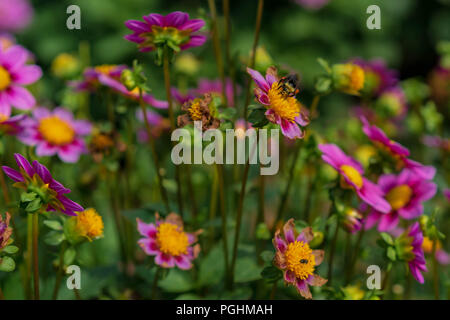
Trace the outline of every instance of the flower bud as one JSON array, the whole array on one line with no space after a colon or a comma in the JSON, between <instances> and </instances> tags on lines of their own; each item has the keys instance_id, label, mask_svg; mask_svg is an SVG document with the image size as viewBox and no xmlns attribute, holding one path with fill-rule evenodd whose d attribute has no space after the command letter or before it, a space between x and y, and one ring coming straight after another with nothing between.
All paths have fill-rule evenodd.
<instances>
[{"instance_id":1,"label":"flower bud","mask_svg":"<svg viewBox=\"0 0 450 320\"><path fill-rule=\"evenodd\" d=\"M348 94L355 95L360 95L359 91L363 88L364 84L364 70L360 66L350 63L345 64L337 64L332 66L332 73L333 83L336 90L341 91Z\"/></svg>"},{"instance_id":2,"label":"flower bud","mask_svg":"<svg viewBox=\"0 0 450 320\"><path fill-rule=\"evenodd\" d=\"M76 73L80 71L81 65L80 61L76 56L66 53L60 53L53 61L51 67L52 73L56 76L62 78L68 78L73 77Z\"/></svg>"}]
</instances>

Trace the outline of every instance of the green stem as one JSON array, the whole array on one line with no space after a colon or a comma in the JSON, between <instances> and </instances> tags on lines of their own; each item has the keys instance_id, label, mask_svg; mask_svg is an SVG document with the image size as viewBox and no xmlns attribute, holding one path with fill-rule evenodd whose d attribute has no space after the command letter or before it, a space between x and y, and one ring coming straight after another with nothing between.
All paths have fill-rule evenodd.
<instances>
[{"instance_id":1,"label":"green stem","mask_svg":"<svg viewBox=\"0 0 450 320\"><path fill-rule=\"evenodd\" d=\"M64 269L64 253L66 249L66 245L67 247L66 241L62 241L64 242L61 244L61 248L59 258L59 264L54 287L52 299L57 300L60 287L61 281L63 277Z\"/></svg>"},{"instance_id":2,"label":"green stem","mask_svg":"<svg viewBox=\"0 0 450 320\"><path fill-rule=\"evenodd\" d=\"M288 181L285 189L281 197L274 225L272 229L274 229L271 231L274 231L279 222L283 219L284 215L284 213L288 198L291 187L294 179L295 173L295 169L299 155L300 155L301 146L301 142L299 142L296 146L296 148L292 162L289 170Z\"/></svg>"},{"instance_id":3,"label":"green stem","mask_svg":"<svg viewBox=\"0 0 450 320\"><path fill-rule=\"evenodd\" d=\"M187 165L186 167L185 165L186 173L186 178L188 187L189 195L189 201L191 205L191 215L195 225L197 222L198 208L195 196L193 183L192 178L191 166Z\"/></svg>"},{"instance_id":4,"label":"green stem","mask_svg":"<svg viewBox=\"0 0 450 320\"><path fill-rule=\"evenodd\" d=\"M265 179L264 175L260 175L259 178L258 200L258 212L256 222L256 226L260 225L259 224L264 222L265 212L264 213L265 199ZM263 248L264 242L264 241L259 240L256 244L256 254L257 262L261 264L263 263L263 261L260 256ZM260 164L260 168L261 170L261 166Z\"/></svg>"},{"instance_id":5,"label":"green stem","mask_svg":"<svg viewBox=\"0 0 450 320\"><path fill-rule=\"evenodd\" d=\"M211 14L212 33L214 52L217 67L218 71L222 84L222 94L225 107L229 105L228 104L226 93L226 82L223 64L220 42L218 31L217 22L217 12L214 0L208 0L208 3Z\"/></svg>"},{"instance_id":6,"label":"green stem","mask_svg":"<svg viewBox=\"0 0 450 320\"><path fill-rule=\"evenodd\" d=\"M169 54L169 48L165 47L164 49L163 64L164 80L168 105L168 109L169 117L171 132L175 131L175 123L173 107L171 91L170 77ZM183 218L183 207L182 194L181 183L180 170L180 166L175 165L175 177L177 184L177 197L179 213Z\"/></svg>"},{"instance_id":7,"label":"green stem","mask_svg":"<svg viewBox=\"0 0 450 320\"><path fill-rule=\"evenodd\" d=\"M383 278L382 289L383 293L381 297L383 299L387 296L388 292L387 293L387 288L389 281L390 274L392 270L392 267L391 269L386 271L384 279Z\"/></svg>"},{"instance_id":8,"label":"green stem","mask_svg":"<svg viewBox=\"0 0 450 320\"><path fill-rule=\"evenodd\" d=\"M216 164L218 179L219 193L220 203L220 207L222 222L222 235L224 255L225 273L227 279L230 275L229 274L228 247L227 224L227 219L225 203L224 181L223 164Z\"/></svg>"},{"instance_id":9,"label":"green stem","mask_svg":"<svg viewBox=\"0 0 450 320\"><path fill-rule=\"evenodd\" d=\"M350 281L350 279L353 274L354 268L358 259L359 252L365 231L365 229L364 224L359 232L359 233L357 241L353 250L353 254L350 257L350 262L349 266L346 270L346 277L345 282L347 285Z\"/></svg>"},{"instance_id":10,"label":"green stem","mask_svg":"<svg viewBox=\"0 0 450 320\"><path fill-rule=\"evenodd\" d=\"M26 290L25 291L27 299L32 299L31 280L32 260L32 256L33 234L33 215L28 213L27 218L27 249L25 258L26 266L25 286Z\"/></svg>"},{"instance_id":11,"label":"green stem","mask_svg":"<svg viewBox=\"0 0 450 320\"><path fill-rule=\"evenodd\" d=\"M223 9L225 20L225 42L226 60L227 68L229 72L232 83L233 92L232 101L234 104L236 101L236 89L237 87L236 82L235 69L234 64L231 58L231 26L230 9L230 5L229 0L223 0Z\"/></svg>"},{"instance_id":12,"label":"green stem","mask_svg":"<svg viewBox=\"0 0 450 320\"><path fill-rule=\"evenodd\" d=\"M34 299L36 300L40 300L39 285L39 268L38 261L39 263L38 256L38 237L39 219L39 215L38 213L34 213L32 219L33 217L33 268L34 290Z\"/></svg>"},{"instance_id":13,"label":"green stem","mask_svg":"<svg viewBox=\"0 0 450 320\"><path fill-rule=\"evenodd\" d=\"M152 288L152 294L151 298L153 301L156 297L157 289L157 284L159 279L160 271L161 273L161 268L159 267L157 267L153 281Z\"/></svg>"},{"instance_id":14,"label":"green stem","mask_svg":"<svg viewBox=\"0 0 450 320\"><path fill-rule=\"evenodd\" d=\"M258 139L256 139L252 149L249 154L245 167L242 179L242 183L240 193L236 217L236 226L234 240L232 258L230 268L230 273L229 271L230 276L228 280L228 287L232 290L234 279L235 266L236 262L238 245L239 241L241 224L242 218L246 187L250 166L250 160L253 156L253 154L257 149ZM258 131L257 133L256 133L258 138Z\"/></svg>"},{"instance_id":15,"label":"green stem","mask_svg":"<svg viewBox=\"0 0 450 320\"><path fill-rule=\"evenodd\" d=\"M276 280L273 285L272 288L270 295L269 301L270 300L274 300L276 293L277 288L278 280Z\"/></svg>"},{"instance_id":16,"label":"green stem","mask_svg":"<svg viewBox=\"0 0 450 320\"><path fill-rule=\"evenodd\" d=\"M262 19L264 4L264 0L258 0L257 16L255 29L254 40L250 57L250 62L249 67L253 69L255 64L255 62L256 50L258 45ZM244 118L246 122L246 126L247 125L248 111L248 106L250 101L251 93L251 85L252 81L251 80L249 76L246 89L246 98L244 108Z\"/></svg>"},{"instance_id":17,"label":"green stem","mask_svg":"<svg viewBox=\"0 0 450 320\"><path fill-rule=\"evenodd\" d=\"M310 111L310 116L312 119L317 117L317 110L318 104L320 100L320 95L315 95L311 104Z\"/></svg>"},{"instance_id":18,"label":"green stem","mask_svg":"<svg viewBox=\"0 0 450 320\"><path fill-rule=\"evenodd\" d=\"M170 213L170 208L167 193L164 187L163 182L163 178L161 174L160 164L158 154L155 147L155 144L151 130L151 127L147 115L147 110L144 104L142 96L142 91L143 90L139 89L139 96L140 106L143 113L144 121L147 132L148 139L148 143L151 151L158 180L158 183L162 200L163 200L167 213Z\"/></svg>"},{"instance_id":19,"label":"green stem","mask_svg":"<svg viewBox=\"0 0 450 320\"><path fill-rule=\"evenodd\" d=\"M217 206L218 183L218 175L217 168L214 172L213 182L211 195L209 211L209 219L211 222L215 219ZM213 225L211 225L210 230L210 240L208 245L211 246L211 244L215 242L214 241L215 229Z\"/></svg>"},{"instance_id":20,"label":"green stem","mask_svg":"<svg viewBox=\"0 0 450 320\"><path fill-rule=\"evenodd\" d=\"M331 245L330 253L329 257L328 280L328 284L330 287L332 283L332 279L333 271L332 273L335 253L337 241L340 225L340 221L338 220L336 224L336 227L333 239Z\"/></svg>"},{"instance_id":21,"label":"green stem","mask_svg":"<svg viewBox=\"0 0 450 320\"><path fill-rule=\"evenodd\" d=\"M439 292L439 280L438 263L436 257L437 244L437 240L433 240L432 249L433 272L433 285L435 300L439 300L440 297Z\"/></svg>"}]
</instances>

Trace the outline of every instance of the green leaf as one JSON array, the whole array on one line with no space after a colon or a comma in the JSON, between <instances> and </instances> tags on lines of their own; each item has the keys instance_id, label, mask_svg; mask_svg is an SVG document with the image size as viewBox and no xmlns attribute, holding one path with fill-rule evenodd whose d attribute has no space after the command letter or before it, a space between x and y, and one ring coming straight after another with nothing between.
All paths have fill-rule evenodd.
<instances>
[{"instance_id":1,"label":"green leaf","mask_svg":"<svg viewBox=\"0 0 450 320\"><path fill-rule=\"evenodd\" d=\"M74 247L69 247L64 253L64 258L63 256L64 264L66 265L70 265L75 259L76 255L76 251Z\"/></svg>"},{"instance_id":2,"label":"green leaf","mask_svg":"<svg viewBox=\"0 0 450 320\"><path fill-rule=\"evenodd\" d=\"M332 81L330 77L326 76L320 76L316 79L315 84L315 90L320 94L326 94L330 92L332 87Z\"/></svg>"},{"instance_id":3,"label":"green leaf","mask_svg":"<svg viewBox=\"0 0 450 320\"><path fill-rule=\"evenodd\" d=\"M263 269L261 273L262 278L264 279L270 283L272 283L282 278L283 274L282 271L272 265L273 266L269 266Z\"/></svg>"},{"instance_id":4,"label":"green leaf","mask_svg":"<svg viewBox=\"0 0 450 320\"><path fill-rule=\"evenodd\" d=\"M327 71L327 73L331 73L331 68L329 64L325 59L321 58L317 58L317 62L322 66L325 71Z\"/></svg>"},{"instance_id":5,"label":"green leaf","mask_svg":"<svg viewBox=\"0 0 450 320\"><path fill-rule=\"evenodd\" d=\"M35 199L37 195L35 194L37 193L31 192L29 193L22 193L21 196L21 202L29 202Z\"/></svg>"},{"instance_id":6,"label":"green leaf","mask_svg":"<svg viewBox=\"0 0 450 320\"><path fill-rule=\"evenodd\" d=\"M252 109L248 117L248 121L251 123L254 128L260 128L264 126L269 123L269 122L265 115L266 109L262 107L258 108Z\"/></svg>"},{"instance_id":7,"label":"green leaf","mask_svg":"<svg viewBox=\"0 0 450 320\"><path fill-rule=\"evenodd\" d=\"M41 207L41 202L40 198L37 198L28 203L26 207L25 206L25 211L29 213L34 213L40 209Z\"/></svg>"},{"instance_id":8,"label":"green leaf","mask_svg":"<svg viewBox=\"0 0 450 320\"><path fill-rule=\"evenodd\" d=\"M59 231L64 229L63 228L60 222L56 220L45 220L43 223L49 228L53 230Z\"/></svg>"},{"instance_id":9,"label":"green leaf","mask_svg":"<svg viewBox=\"0 0 450 320\"><path fill-rule=\"evenodd\" d=\"M4 252L8 254L13 254L18 252L19 250L19 248L15 246L11 245L4 247L2 251L3 252Z\"/></svg>"},{"instance_id":10,"label":"green leaf","mask_svg":"<svg viewBox=\"0 0 450 320\"><path fill-rule=\"evenodd\" d=\"M15 262L11 257L5 256L1 258L0 259L0 271L6 272L10 272L14 270L15 268Z\"/></svg>"},{"instance_id":11,"label":"green leaf","mask_svg":"<svg viewBox=\"0 0 450 320\"><path fill-rule=\"evenodd\" d=\"M392 261L396 261L396 252L394 248L392 247L388 247L387 250L387 257Z\"/></svg>"},{"instance_id":12,"label":"green leaf","mask_svg":"<svg viewBox=\"0 0 450 320\"><path fill-rule=\"evenodd\" d=\"M234 118L236 114L236 109L234 108L227 108L225 109L224 109L220 112L218 117L219 119L223 119L232 121Z\"/></svg>"},{"instance_id":13,"label":"green leaf","mask_svg":"<svg viewBox=\"0 0 450 320\"><path fill-rule=\"evenodd\" d=\"M171 269L167 277L163 279L158 282L158 286L164 290L164 291L176 293L180 293L189 291L194 288L194 284L192 280L191 276L189 272L184 272L177 269Z\"/></svg>"},{"instance_id":14,"label":"green leaf","mask_svg":"<svg viewBox=\"0 0 450 320\"><path fill-rule=\"evenodd\" d=\"M65 237L64 233L56 231L52 231L48 233L47 234L44 239L44 242L49 245L52 246L58 246L65 238Z\"/></svg>"},{"instance_id":15,"label":"green leaf","mask_svg":"<svg viewBox=\"0 0 450 320\"><path fill-rule=\"evenodd\" d=\"M381 238L389 245L394 245L394 242L392 238L389 234L383 232L381 233L380 234Z\"/></svg>"},{"instance_id":16,"label":"green leaf","mask_svg":"<svg viewBox=\"0 0 450 320\"><path fill-rule=\"evenodd\" d=\"M201 286L207 286L215 285L221 282L224 275L224 265L223 244L219 243L209 252L207 256L203 258L200 265L199 272L198 284Z\"/></svg>"},{"instance_id":17,"label":"green leaf","mask_svg":"<svg viewBox=\"0 0 450 320\"><path fill-rule=\"evenodd\" d=\"M261 278L261 272L263 268L256 263L255 259L249 257L238 259L236 266L235 283L241 283L248 282L257 280Z\"/></svg>"}]
</instances>

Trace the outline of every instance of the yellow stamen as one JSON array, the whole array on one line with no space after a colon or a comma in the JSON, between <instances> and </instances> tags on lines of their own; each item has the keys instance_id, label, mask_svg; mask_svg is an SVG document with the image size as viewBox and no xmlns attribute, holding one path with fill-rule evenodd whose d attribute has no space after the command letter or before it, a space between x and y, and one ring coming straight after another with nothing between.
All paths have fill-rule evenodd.
<instances>
[{"instance_id":1,"label":"yellow stamen","mask_svg":"<svg viewBox=\"0 0 450 320\"><path fill-rule=\"evenodd\" d=\"M289 244L285 253L286 263L287 269L295 273L296 278L304 280L313 274L314 270L315 262L315 258L313 254L311 249L308 244L301 241L296 241Z\"/></svg>"},{"instance_id":2,"label":"yellow stamen","mask_svg":"<svg viewBox=\"0 0 450 320\"><path fill-rule=\"evenodd\" d=\"M363 180L361 175L354 167L347 165L342 165L340 168L344 175L359 189L363 186Z\"/></svg>"},{"instance_id":3,"label":"yellow stamen","mask_svg":"<svg viewBox=\"0 0 450 320\"><path fill-rule=\"evenodd\" d=\"M425 253L431 253L433 248L433 241L427 237L424 237L422 244L422 248ZM442 246L439 240L436 245L436 250L440 250L442 247Z\"/></svg>"},{"instance_id":4,"label":"yellow stamen","mask_svg":"<svg viewBox=\"0 0 450 320\"><path fill-rule=\"evenodd\" d=\"M406 206L409 202L413 194L413 192L411 188L407 185L399 185L390 190L386 196L386 199L390 204L393 210L397 210L402 208Z\"/></svg>"},{"instance_id":5,"label":"yellow stamen","mask_svg":"<svg viewBox=\"0 0 450 320\"><path fill-rule=\"evenodd\" d=\"M104 64L106 65L102 65L95 67L95 71L96 71L103 74L108 75L118 66L114 65L108 65Z\"/></svg>"},{"instance_id":6,"label":"yellow stamen","mask_svg":"<svg viewBox=\"0 0 450 320\"><path fill-rule=\"evenodd\" d=\"M178 256L183 254L187 254L187 249L189 244L187 235L182 229L175 225L170 223L162 223L158 226L157 235L157 243L161 251L161 252L174 256Z\"/></svg>"},{"instance_id":7,"label":"yellow stamen","mask_svg":"<svg viewBox=\"0 0 450 320\"><path fill-rule=\"evenodd\" d=\"M270 108L279 116L283 119L285 119L291 122L295 122L295 117L299 116L300 114L301 105L299 101L293 97L286 96L282 94L281 88L278 82L274 82L271 88L268 93L268 95L270 102Z\"/></svg>"},{"instance_id":8,"label":"yellow stamen","mask_svg":"<svg viewBox=\"0 0 450 320\"><path fill-rule=\"evenodd\" d=\"M53 145L59 145L57 146L65 145L70 143L74 140L75 136L75 132L73 128L65 121L61 119L56 116L51 116L44 118L40 121L38 129L43 138Z\"/></svg>"},{"instance_id":9,"label":"yellow stamen","mask_svg":"<svg viewBox=\"0 0 450 320\"><path fill-rule=\"evenodd\" d=\"M194 99L194 101L191 106L190 106L188 111L190 116L193 121L200 121L202 118L202 114L199 101L195 101Z\"/></svg>"},{"instance_id":10,"label":"yellow stamen","mask_svg":"<svg viewBox=\"0 0 450 320\"><path fill-rule=\"evenodd\" d=\"M4 90L4 89L8 88L11 82L11 77L9 73L4 67L0 66L0 91Z\"/></svg>"},{"instance_id":11,"label":"yellow stamen","mask_svg":"<svg viewBox=\"0 0 450 320\"><path fill-rule=\"evenodd\" d=\"M76 228L80 235L86 237L90 240L100 237L103 233L104 226L103 221L101 217L95 209L90 208L77 214L76 220L77 220Z\"/></svg>"}]
</instances>

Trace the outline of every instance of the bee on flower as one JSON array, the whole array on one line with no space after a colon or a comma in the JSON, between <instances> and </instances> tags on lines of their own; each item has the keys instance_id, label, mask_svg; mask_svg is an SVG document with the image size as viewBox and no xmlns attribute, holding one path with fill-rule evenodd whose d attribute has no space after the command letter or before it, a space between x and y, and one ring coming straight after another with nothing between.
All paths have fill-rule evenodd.
<instances>
[{"instance_id":1,"label":"bee on flower","mask_svg":"<svg viewBox=\"0 0 450 320\"><path fill-rule=\"evenodd\" d=\"M138 242L139 245L146 254L151 256L155 256L155 263L159 266L165 268L172 268L176 266L181 269L187 270L192 268L192 261L197 258L200 251L200 244L195 244L197 241L197 237L202 231L200 230L193 233L184 232L184 225L180 216L174 213L170 213L165 219L161 219L158 213L155 213L156 222L148 224L143 222L137 218L137 227L139 232L143 237Z\"/></svg>"},{"instance_id":2,"label":"bee on flower","mask_svg":"<svg viewBox=\"0 0 450 320\"><path fill-rule=\"evenodd\" d=\"M302 139L306 133L299 127L304 127L309 124L308 111L294 96L298 91L298 83L291 77L286 77L279 79L276 68L271 67L266 70L266 75L264 78L258 71L248 68L247 71L250 74L257 86L254 91L257 102L263 105L267 110L265 114L269 121L279 125L283 134L290 139Z\"/></svg>"},{"instance_id":3,"label":"bee on flower","mask_svg":"<svg viewBox=\"0 0 450 320\"><path fill-rule=\"evenodd\" d=\"M307 299L312 299L312 295L308 286L321 286L325 284L327 280L314 273L316 267L322 263L324 256L324 250L311 250L309 243L314 239L312 228L308 227L302 230L299 235L295 229L294 219L289 219L283 227L283 235L281 235L281 231L277 230L273 239L273 244L276 250L274 261L275 266L283 272L284 280L286 284L295 286L300 295Z\"/></svg>"}]
</instances>

